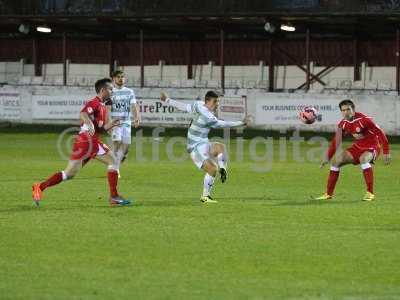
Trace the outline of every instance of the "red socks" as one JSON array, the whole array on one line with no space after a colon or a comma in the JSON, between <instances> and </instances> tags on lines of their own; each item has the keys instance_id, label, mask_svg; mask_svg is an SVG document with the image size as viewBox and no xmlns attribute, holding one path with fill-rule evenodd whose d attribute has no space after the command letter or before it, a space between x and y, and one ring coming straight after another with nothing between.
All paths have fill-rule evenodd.
<instances>
[{"instance_id":1,"label":"red socks","mask_svg":"<svg viewBox=\"0 0 400 300\"><path fill-rule=\"evenodd\" d=\"M339 168L338 168L332 166L329 174L327 186L327 194L331 196L333 195L336 184L339 177L340 172Z\"/></svg>"},{"instance_id":2,"label":"red socks","mask_svg":"<svg viewBox=\"0 0 400 300\"><path fill-rule=\"evenodd\" d=\"M118 179L118 172L115 170L109 170L108 173L108 180L110 191L111 198L112 197L117 197L118 195L117 189Z\"/></svg>"},{"instance_id":3,"label":"red socks","mask_svg":"<svg viewBox=\"0 0 400 300\"><path fill-rule=\"evenodd\" d=\"M117 186L118 182L118 172L114 170L109 170L108 173L108 181L110 190L110 194L112 198L118 196ZM40 189L43 191L47 188L57 184L63 181L63 176L62 172L59 172L54 174L45 181L40 184Z\"/></svg>"},{"instance_id":4,"label":"red socks","mask_svg":"<svg viewBox=\"0 0 400 300\"><path fill-rule=\"evenodd\" d=\"M372 168L369 163L368 164L364 164L361 166L363 170L363 173L365 181L367 187L367 191L373 194L373 172ZM365 166L368 165L370 166Z\"/></svg>"},{"instance_id":5,"label":"red socks","mask_svg":"<svg viewBox=\"0 0 400 300\"><path fill-rule=\"evenodd\" d=\"M45 181L40 184L40 188L43 192L46 188L50 187L59 183L63 180L62 172L59 172L54 174Z\"/></svg>"},{"instance_id":6,"label":"red socks","mask_svg":"<svg viewBox=\"0 0 400 300\"><path fill-rule=\"evenodd\" d=\"M367 187L367 191L373 194L373 171L371 166L370 163L366 163L361 165L361 169L362 168L365 181ZM339 176L339 168L333 167L331 167L327 185L327 194L332 196Z\"/></svg>"}]
</instances>

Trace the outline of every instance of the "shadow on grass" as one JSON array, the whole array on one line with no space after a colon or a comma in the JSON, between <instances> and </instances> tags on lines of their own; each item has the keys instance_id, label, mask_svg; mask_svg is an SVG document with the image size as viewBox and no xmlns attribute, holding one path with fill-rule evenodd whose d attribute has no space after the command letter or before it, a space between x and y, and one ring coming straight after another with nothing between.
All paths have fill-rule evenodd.
<instances>
[{"instance_id":1,"label":"shadow on grass","mask_svg":"<svg viewBox=\"0 0 400 300\"><path fill-rule=\"evenodd\" d=\"M333 200L329 201L325 200L316 200L311 199L300 202L298 201L288 201L280 203L274 204L272 205L275 206L313 206L334 205L347 205L351 204L353 205L359 203L357 204L362 204L360 200L342 201L337 201Z\"/></svg>"},{"instance_id":2,"label":"shadow on grass","mask_svg":"<svg viewBox=\"0 0 400 300\"><path fill-rule=\"evenodd\" d=\"M218 197L219 203L210 205L211 204L203 204L197 199L188 197L184 199L179 200L172 198L163 198L159 200L153 200L153 198L146 199L134 200L132 204L127 206L111 206L107 203L101 203L90 205L77 205L73 204L70 206L57 206L53 204L47 207L46 203L42 203L41 206L37 207L33 204L24 204L0 209L0 215L5 215L11 213L23 213L37 211L38 213L43 212L60 211L79 211L96 212L103 211L106 209L130 209L150 207L160 207L169 208L201 206L220 206L226 204L231 204L229 200L252 203L250 201L264 201L270 206L290 206L294 207L336 205L353 205L357 204L366 205L371 205L371 203L364 203L360 200L342 201L329 201L309 200L298 202L300 201L288 201L282 202L282 199L276 199L264 197Z\"/></svg>"},{"instance_id":3,"label":"shadow on grass","mask_svg":"<svg viewBox=\"0 0 400 300\"><path fill-rule=\"evenodd\" d=\"M276 198L269 196L233 196L227 197L223 196L225 197L217 197L216 200L223 200L230 201L228 200L240 201L244 202L249 201L281 201L285 199L280 198Z\"/></svg>"},{"instance_id":4,"label":"shadow on grass","mask_svg":"<svg viewBox=\"0 0 400 300\"><path fill-rule=\"evenodd\" d=\"M134 201L134 206L139 207L181 207L197 205L201 205L200 201L196 199L188 197L187 198L183 198L180 200L170 197L172 198L164 198L157 200L153 200L152 198L148 199L143 198L138 201L139 202Z\"/></svg>"},{"instance_id":5,"label":"shadow on grass","mask_svg":"<svg viewBox=\"0 0 400 300\"><path fill-rule=\"evenodd\" d=\"M14 205L10 207L0 209L0 215L5 215L11 213L17 213L36 212L41 213L39 212L61 211L86 211L90 212L103 211L106 209L116 210L114 209L131 209L147 207L177 207L194 206L201 205L200 201L193 201L195 200L187 197L187 201L181 200L176 200L176 198L165 198L156 201L150 199L146 200L146 199L138 201L134 200L132 204L125 206L110 206L108 203L102 202L96 205L95 203L92 205L76 205L71 202L71 206L58 206L54 205L54 203L50 206L43 203L37 208L33 203L17 205L19 206ZM105 200L100 199L101 202Z\"/></svg>"},{"instance_id":6,"label":"shadow on grass","mask_svg":"<svg viewBox=\"0 0 400 300\"><path fill-rule=\"evenodd\" d=\"M280 198L268 196L257 196L253 197L249 196L248 197L238 196L233 197L218 197L217 200L223 203L229 203L230 200L235 201L246 202L251 203L251 201L255 201L259 202L260 201L264 202L268 205L273 206L306 206L311 205L315 206L330 205L344 205L360 203L363 202L359 200L343 201L335 201L337 200L328 201L309 199L304 199L304 201L295 200L287 202L288 198Z\"/></svg>"},{"instance_id":7,"label":"shadow on grass","mask_svg":"<svg viewBox=\"0 0 400 300\"><path fill-rule=\"evenodd\" d=\"M28 204L23 205L15 206L14 206L7 208L0 209L0 214L17 213L34 212L34 211L39 213L43 212L56 211L66 211L81 210L79 211L86 210L94 210L99 209L110 208L110 206L109 205L97 206L71 206L67 207L63 206L64 207L47 206L44 204L38 207L36 207L33 203L32 205Z\"/></svg>"},{"instance_id":8,"label":"shadow on grass","mask_svg":"<svg viewBox=\"0 0 400 300\"><path fill-rule=\"evenodd\" d=\"M13 206L8 208L2 209L0 209L0 214L10 213L15 212L29 212L33 211L38 208L36 207L34 207L32 203L32 205L25 205Z\"/></svg>"},{"instance_id":9,"label":"shadow on grass","mask_svg":"<svg viewBox=\"0 0 400 300\"><path fill-rule=\"evenodd\" d=\"M4 182L6 183L15 182L20 183L21 181L25 181L32 182L33 184L32 177L19 177L16 179L2 179L1 178L0 183ZM86 181L96 179L107 179L107 176L105 175L103 176L99 176L81 177L75 178L71 181Z\"/></svg>"}]
</instances>

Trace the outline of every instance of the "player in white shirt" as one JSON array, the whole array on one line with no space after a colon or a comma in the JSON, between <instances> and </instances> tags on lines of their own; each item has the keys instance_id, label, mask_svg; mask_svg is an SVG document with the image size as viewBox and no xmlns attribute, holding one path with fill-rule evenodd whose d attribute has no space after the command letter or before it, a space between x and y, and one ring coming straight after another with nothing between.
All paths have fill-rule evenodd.
<instances>
[{"instance_id":1,"label":"player in white shirt","mask_svg":"<svg viewBox=\"0 0 400 300\"><path fill-rule=\"evenodd\" d=\"M113 152L114 152L119 166L126 157L131 143L131 137L132 115L134 120L134 127L137 128L140 123L140 117L139 106L137 103L134 91L125 86L125 76L123 71L117 69L112 75L113 87L114 85L110 112L110 116L112 120L118 119L121 120L121 125L117 127L113 128L111 136L113 143Z\"/></svg>"},{"instance_id":2,"label":"player in white shirt","mask_svg":"<svg viewBox=\"0 0 400 300\"><path fill-rule=\"evenodd\" d=\"M196 166L206 172L203 183L203 193L199 201L206 203L214 203L218 201L212 199L210 195L218 170L220 174L221 180L224 183L227 178L227 157L226 148L224 144L216 142L209 142L208 135L211 128L229 128L233 127L246 126L248 122L248 116L242 121L227 121L219 120L214 114L218 108L219 96L215 91L208 91L205 96L205 102L199 101L188 104L180 102L170 99L166 93L161 92L160 100L182 111L194 114L193 120L188 130L187 139L187 150Z\"/></svg>"}]
</instances>

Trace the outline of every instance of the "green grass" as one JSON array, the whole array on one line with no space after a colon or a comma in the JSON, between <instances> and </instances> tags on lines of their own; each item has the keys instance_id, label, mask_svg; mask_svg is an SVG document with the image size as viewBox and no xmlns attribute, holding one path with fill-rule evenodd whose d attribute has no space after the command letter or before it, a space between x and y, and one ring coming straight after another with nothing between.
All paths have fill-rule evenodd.
<instances>
[{"instance_id":1,"label":"green grass","mask_svg":"<svg viewBox=\"0 0 400 300\"><path fill-rule=\"evenodd\" d=\"M277 145L273 148L275 158L270 172L255 172L254 168L266 163L251 161L246 141L243 161L236 161L236 144L229 150L232 159L227 184L216 183L213 196L221 202L215 205L201 205L198 200L202 189L202 175L188 159L178 164L167 160L165 152L166 140L160 143L160 161L152 161L151 147L148 138L143 148L147 161L136 161L134 146L127 161L122 168L122 178L119 183L121 194L135 198L135 205L125 208L110 208L107 204L108 192L105 175L105 167L98 162L92 162L73 180L46 190L42 206L38 209L31 204L31 184L65 167L66 162L59 157L56 148L57 134L14 134L0 133L0 189L2 197L0 204L0 299L376 299L400 299L400 218L399 161L400 145L392 145L394 159L391 166L384 166L380 160L375 169L377 202L365 203L360 201L366 189L359 167L349 166L342 171L335 200L329 203L311 201L309 196L323 193L328 169L319 170L317 162L296 162L292 160L290 142L287 161L279 161ZM174 152L185 156L182 145L177 145ZM300 150L304 153L311 147L304 144ZM256 152L261 155L264 150L259 146Z\"/></svg>"}]
</instances>

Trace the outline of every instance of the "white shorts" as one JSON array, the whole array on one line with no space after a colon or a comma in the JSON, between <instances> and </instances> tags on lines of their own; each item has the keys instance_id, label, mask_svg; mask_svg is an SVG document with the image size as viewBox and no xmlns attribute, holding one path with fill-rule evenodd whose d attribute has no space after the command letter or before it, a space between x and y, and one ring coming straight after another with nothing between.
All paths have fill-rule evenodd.
<instances>
[{"instance_id":1,"label":"white shorts","mask_svg":"<svg viewBox=\"0 0 400 300\"><path fill-rule=\"evenodd\" d=\"M211 159L210 155L211 143L202 143L204 144L200 144L193 149L190 153L190 156L196 166L200 169L201 169L204 163L207 159Z\"/></svg>"},{"instance_id":2,"label":"white shorts","mask_svg":"<svg viewBox=\"0 0 400 300\"><path fill-rule=\"evenodd\" d=\"M126 126L122 125L124 126L118 126L113 128L112 131L112 141L116 141L121 142L124 144L131 144L131 126Z\"/></svg>"}]
</instances>

